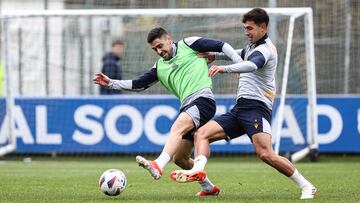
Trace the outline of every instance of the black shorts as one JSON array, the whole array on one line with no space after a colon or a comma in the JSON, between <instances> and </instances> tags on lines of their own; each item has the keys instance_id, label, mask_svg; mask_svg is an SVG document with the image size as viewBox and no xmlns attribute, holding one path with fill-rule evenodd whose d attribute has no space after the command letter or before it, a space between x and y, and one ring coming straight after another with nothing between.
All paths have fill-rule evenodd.
<instances>
[{"instance_id":1,"label":"black shorts","mask_svg":"<svg viewBox=\"0 0 360 203\"><path fill-rule=\"evenodd\" d=\"M239 98L235 106L228 112L214 119L224 130L228 137L228 139L233 139L238 137L246 133L252 141L252 135L261 132L265 132L271 135L271 116L272 112L263 102L256 100L241 98Z\"/></svg>"},{"instance_id":2,"label":"black shorts","mask_svg":"<svg viewBox=\"0 0 360 203\"><path fill-rule=\"evenodd\" d=\"M182 137L184 138L182 139L188 139L186 140L194 141L194 134L196 130L197 129L202 126L210 120L212 119L215 114L216 110L216 106L215 101L209 98L201 97L199 97L192 102L188 105L180 109L180 113L185 112L191 117L196 127L188 133Z\"/></svg>"}]
</instances>

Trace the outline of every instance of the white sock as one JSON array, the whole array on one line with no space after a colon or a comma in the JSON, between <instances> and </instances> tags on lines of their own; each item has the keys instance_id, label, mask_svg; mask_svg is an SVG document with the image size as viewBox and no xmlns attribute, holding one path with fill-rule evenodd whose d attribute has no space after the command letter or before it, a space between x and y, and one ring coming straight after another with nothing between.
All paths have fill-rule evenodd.
<instances>
[{"instance_id":1,"label":"white sock","mask_svg":"<svg viewBox=\"0 0 360 203\"><path fill-rule=\"evenodd\" d=\"M170 160L171 159L170 155L163 151L160 155L155 161L161 170L165 167Z\"/></svg>"},{"instance_id":2,"label":"white sock","mask_svg":"<svg viewBox=\"0 0 360 203\"><path fill-rule=\"evenodd\" d=\"M212 182L207 178L209 177L207 177L202 181L198 181L198 182L200 186L202 191L209 192L213 190L214 186Z\"/></svg>"},{"instance_id":3,"label":"white sock","mask_svg":"<svg viewBox=\"0 0 360 203\"><path fill-rule=\"evenodd\" d=\"M205 166L207 162L207 158L203 155L201 155L197 156L194 160L194 165L192 169L192 170L196 169L197 170L204 170Z\"/></svg>"},{"instance_id":4,"label":"white sock","mask_svg":"<svg viewBox=\"0 0 360 203\"><path fill-rule=\"evenodd\" d=\"M307 180L299 173L297 169L296 168L292 176L290 176L290 177L301 189L308 186L309 186L313 185Z\"/></svg>"}]
</instances>

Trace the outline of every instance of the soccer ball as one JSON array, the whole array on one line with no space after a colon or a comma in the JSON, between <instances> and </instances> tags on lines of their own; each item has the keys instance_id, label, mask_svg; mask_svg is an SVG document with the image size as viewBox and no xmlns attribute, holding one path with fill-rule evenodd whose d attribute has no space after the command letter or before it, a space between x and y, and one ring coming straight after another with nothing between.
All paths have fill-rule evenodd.
<instances>
[{"instance_id":1,"label":"soccer ball","mask_svg":"<svg viewBox=\"0 0 360 203\"><path fill-rule=\"evenodd\" d=\"M100 188L100 190L105 194L111 196L115 196L120 194L125 190L126 186L126 177L124 173L120 170L116 169L110 169L106 171L100 176L99 184Z\"/></svg>"}]
</instances>

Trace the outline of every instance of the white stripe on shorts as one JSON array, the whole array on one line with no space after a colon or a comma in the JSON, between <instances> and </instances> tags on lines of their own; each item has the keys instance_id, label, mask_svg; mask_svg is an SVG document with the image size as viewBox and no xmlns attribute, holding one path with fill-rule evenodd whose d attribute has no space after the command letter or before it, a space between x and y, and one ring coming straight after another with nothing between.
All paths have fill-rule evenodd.
<instances>
[{"instance_id":1,"label":"white stripe on shorts","mask_svg":"<svg viewBox=\"0 0 360 203\"><path fill-rule=\"evenodd\" d=\"M195 105L191 107L185 111L192 119L197 129L199 127L200 123L200 114L199 110L196 105Z\"/></svg>"},{"instance_id":2,"label":"white stripe on shorts","mask_svg":"<svg viewBox=\"0 0 360 203\"><path fill-rule=\"evenodd\" d=\"M262 118L263 132L267 133L271 135L271 126L268 121L264 118Z\"/></svg>"}]
</instances>

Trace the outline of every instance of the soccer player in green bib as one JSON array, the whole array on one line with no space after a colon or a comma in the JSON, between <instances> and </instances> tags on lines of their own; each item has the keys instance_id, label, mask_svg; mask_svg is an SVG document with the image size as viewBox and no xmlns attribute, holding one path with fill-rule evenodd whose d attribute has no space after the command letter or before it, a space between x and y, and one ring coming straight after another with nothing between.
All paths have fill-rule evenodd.
<instances>
[{"instance_id":1,"label":"soccer player in green bib","mask_svg":"<svg viewBox=\"0 0 360 203\"><path fill-rule=\"evenodd\" d=\"M207 60L196 55L200 52L222 52L235 63L239 63L243 60L230 45L224 42L212 39L197 37L189 37L177 42L173 42L167 31L160 27L151 30L148 35L147 40L151 47L160 57L150 70L134 80L113 80L101 73L95 74L93 81L97 84L104 86L111 89L135 91L139 91L144 90L159 81L164 87L181 101L180 113L171 128L170 133L162 152L154 161L146 159L140 156L136 156L136 162L142 167L148 170L153 178L157 180L161 177L163 169L172 158L175 163L183 169L191 169L194 164L191 155L194 144L194 132L212 118L216 111L215 99L212 90L212 81L208 74ZM199 183L202 190L195 195L199 196L218 195L220 191L218 187L212 184L207 177Z\"/></svg>"}]
</instances>

